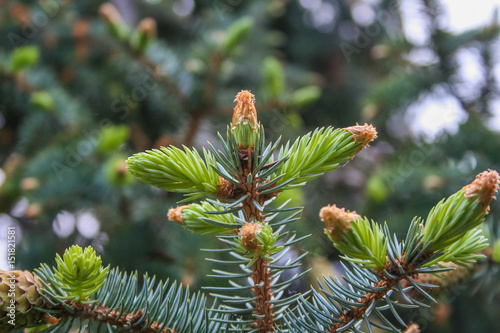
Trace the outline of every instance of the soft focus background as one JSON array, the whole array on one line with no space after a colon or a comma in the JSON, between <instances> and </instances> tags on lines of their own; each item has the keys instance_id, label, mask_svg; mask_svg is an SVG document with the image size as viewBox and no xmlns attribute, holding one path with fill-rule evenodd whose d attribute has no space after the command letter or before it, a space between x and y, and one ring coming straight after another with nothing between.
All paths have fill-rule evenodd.
<instances>
[{"instance_id":1,"label":"soft focus background","mask_svg":"<svg viewBox=\"0 0 500 333\"><path fill-rule=\"evenodd\" d=\"M294 225L301 235L313 233L297 250L311 252L303 266L314 268L309 280L296 289L305 288L322 274L338 274L338 255L324 235L317 211L332 202L382 223L386 220L392 231L403 236L413 216L425 216L435 203L470 182L476 174L488 168L500 170L500 25L498 0L455 1L451 0L345 0L198 1L188 0L113 0L120 14L99 8L104 2L62 0L0 1L0 268L6 269L6 226L17 226L16 267L33 270L42 262L53 264L54 256L72 244L91 245L113 266L180 280L197 290L208 281L209 265L200 249L222 246L214 240L191 234L166 219L166 212L182 198L135 181L126 171L124 161L132 153L167 145L203 147L206 141L216 142L216 131L224 131L231 118L234 95L244 88L256 94L258 114L269 138L291 140L319 126L347 127L359 123L372 123L379 131L379 139L344 167L288 195L305 207L303 221ZM441 305L419 313L414 319L428 332L500 332L500 275L496 264L468 284L456 288L442 299ZM488 217L490 225L499 225L500 204L495 202Z\"/></svg>"}]
</instances>

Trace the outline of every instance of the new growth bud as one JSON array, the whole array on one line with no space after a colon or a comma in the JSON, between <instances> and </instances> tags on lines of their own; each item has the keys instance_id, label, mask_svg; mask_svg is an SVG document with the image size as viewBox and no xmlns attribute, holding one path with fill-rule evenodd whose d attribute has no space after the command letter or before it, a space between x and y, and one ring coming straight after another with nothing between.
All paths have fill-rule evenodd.
<instances>
[{"instance_id":1,"label":"new growth bud","mask_svg":"<svg viewBox=\"0 0 500 333\"><path fill-rule=\"evenodd\" d=\"M387 242L380 226L373 222L370 223L367 219L363 219L355 212L346 211L346 209L328 205L320 210L320 218L325 224L325 232L334 245L341 253L345 255L344 259L361 264L365 267L372 269L383 268L386 262Z\"/></svg>"},{"instance_id":2,"label":"new growth bud","mask_svg":"<svg viewBox=\"0 0 500 333\"><path fill-rule=\"evenodd\" d=\"M355 142L361 144L356 152L357 153L367 146L369 143L377 138L377 132L375 128L371 125L366 124L362 126L357 124L354 126L348 127L344 129L349 131L353 136Z\"/></svg>"},{"instance_id":3,"label":"new growth bud","mask_svg":"<svg viewBox=\"0 0 500 333\"><path fill-rule=\"evenodd\" d=\"M109 3L103 3L99 8L99 12L106 22L109 28L111 34L115 37L121 40L126 40L130 35L130 29L123 19L117 8L113 4Z\"/></svg>"},{"instance_id":4,"label":"new growth bud","mask_svg":"<svg viewBox=\"0 0 500 333\"><path fill-rule=\"evenodd\" d=\"M361 218L356 212L350 212L348 209L347 211L343 208L339 208L335 205L331 206L329 205L322 208L319 215L321 220L325 223L325 232L334 242L338 242L345 233L351 229L351 225L350 222L355 221Z\"/></svg>"},{"instance_id":5,"label":"new growth bud","mask_svg":"<svg viewBox=\"0 0 500 333\"><path fill-rule=\"evenodd\" d=\"M152 18L146 18L141 20L138 25L136 29L133 33L130 39L130 44L137 52L144 53L152 41L156 38L157 32L157 28L156 21Z\"/></svg>"},{"instance_id":6,"label":"new growth bud","mask_svg":"<svg viewBox=\"0 0 500 333\"><path fill-rule=\"evenodd\" d=\"M476 176L475 180L470 184L463 187L464 195L466 197L477 197L477 200L481 205L483 209L483 214L487 214L489 211L489 206L492 200L496 198L495 195L498 190L499 186L499 175L497 171L493 170L488 170L483 172Z\"/></svg>"},{"instance_id":7,"label":"new growth bud","mask_svg":"<svg viewBox=\"0 0 500 333\"><path fill-rule=\"evenodd\" d=\"M142 34L145 34L149 39L153 39L156 38L157 30L157 26L156 21L152 18L147 17L140 21L137 27L137 31Z\"/></svg>"},{"instance_id":8,"label":"new growth bud","mask_svg":"<svg viewBox=\"0 0 500 333\"><path fill-rule=\"evenodd\" d=\"M487 170L477 175L474 181L446 199L437 204L430 212L426 220L422 241L423 245L430 243L428 251L433 252L444 249L460 239L468 232L473 229L478 227L484 220L484 216L488 213L490 204L499 188L499 176L497 172L493 170Z\"/></svg>"},{"instance_id":9,"label":"new growth bud","mask_svg":"<svg viewBox=\"0 0 500 333\"><path fill-rule=\"evenodd\" d=\"M255 97L248 90L244 90L239 92L234 101L238 103L234 108L232 122L232 129L235 129L238 124L250 124L255 131L257 127L257 113L255 107Z\"/></svg>"},{"instance_id":10,"label":"new growth bud","mask_svg":"<svg viewBox=\"0 0 500 333\"><path fill-rule=\"evenodd\" d=\"M263 245L259 245L258 239L258 235L262 230L262 226L253 222L248 223L248 222L243 225L240 231L241 243L248 252L256 254L260 253L262 246Z\"/></svg>"},{"instance_id":11,"label":"new growth bud","mask_svg":"<svg viewBox=\"0 0 500 333\"><path fill-rule=\"evenodd\" d=\"M121 15L117 9L113 4L109 3L103 3L99 8L99 12L101 16L105 19L107 23L111 23L110 24L119 22L123 20Z\"/></svg>"},{"instance_id":12,"label":"new growth bud","mask_svg":"<svg viewBox=\"0 0 500 333\"><path fill-rule=\"evenodd\" d=\"M415 323L411 323L407 328L404 333L421 333L419 325Z\"/></svg>"},{"instance_id":13,"label":"new growth bud","mask_svg":"<svg viewBox=\"0 0 500 333\"><path fill-rule=\"evenodd\" d=\"M167 215L169 220L172 221L176 222L182 225L184 224L184 219L182 215L182 211L187 208L191 206L188 205L182 205L184 206L179 206L175 208L170 208Z\"/></svg>"},{"instance_id":14,"label":"new growth bud","mask_svg":"<svg viewBox=\"0 0 500 333\"><path fill-rule=\"evenodd\" d=\"M233 116L231 125L231 129L239 149L243 148L244 149L255 146L255 143L260 126L257 120L257 113L255 107L255 96L245 89L244 91L239 92L234 101L238 103L234 108Z\"/></svg>"}]
</instances>

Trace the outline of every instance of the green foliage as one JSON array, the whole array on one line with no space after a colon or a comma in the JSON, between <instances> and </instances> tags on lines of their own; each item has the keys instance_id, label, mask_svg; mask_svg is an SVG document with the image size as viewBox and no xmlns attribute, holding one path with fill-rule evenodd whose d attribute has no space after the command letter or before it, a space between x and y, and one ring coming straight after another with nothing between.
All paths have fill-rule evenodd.
<instances>
[{"instance_id":1,"label":"green foliage","mask_svg":"<svg viewBox=\"0 0 500 333\"><path fill-rule=\"evenodd\" d=\"M156 36L156 22L151 18L147 18L142 20L132 33L130 37L130 45L135 51L140 53L144 53L150 44L155 40Z\"/></svg>"},{"instance_id":2,"label":"green foliage","mask_svg":"<svg viewBox=\"0 0 500 333\"><path fill-rule=\"evenodd\" d=\"M54 100L52 96L49 92L45 91L38 91L33 93L32 93L30 97L30 101L31 105L32 105L46 111L52 111L54 108Z\"/></svg>"},{"instance_id":3,"label":"green foliage","mask_svg":"<svg viewBox=\"0 0 500 333\"><path fill-rule=\"evenodd\" d=\"M231 25L227 30L226 35L226 39L222 47L225 53L229 54L229 53L233 52L236 47L242 43L247 37L253 28L254 24L253 18L249 17L242 17Z\"/></svg>"},{"instance_id":4,"label":"green foliage","mask_svg":"<svg viewBox=\"0 0 500 333\"><path fill-rule=\"evenodd\" d=\"M204 150L204 155L205 159L204 161L196 150L184 147L184 151L172 146L171 147L151 150L144 153L139 153L132 156L127 160L127 167L130 172L140 180L144 182L158 187L167 191L183 193L188 196L188 200L192 200L215 193L219 182L219 178L217 174L210 166L215 164L212 155L208 152Z\"/></svg>"},{"instance_id":5,"label":"green foliage","mask_svg":"<svg viewBox=\"0 0 500 333\"><path fill-rule=\"evenodd\" d=\"M65 239L53 233L52 222L59 212L94 208L102 230L91 242L103 249L107 263L119 262L129 270L150 271L158 275L182 277L189 281L193 264L197 273L204 268L202 259L190 241L167 223L160 223L177 196L157 195L158 191L131 180L130 174L124 173L118 155L93 149L103 120L128 127L131 136L119 150L126 155L167 144L197 146L206 136L206 128L222 128L236 89L264 90L263 58L280 58L287 88L278 101L257 100L267 114L261 119L272 139L282 134L286 141L317 127L370 120L379 128L381 141L367 158L349 165L349 170L304 187L293 187L292 203L301 198L312 204L304 213L298 230L313 230L316 254L336 258L337 251L318 240L322 229L310 226L317 221L317 209L328 202L351 203L376 222L387 220L393 232L404 236L408 222L414 215L427 216L429 206L457 188L460 180L473 176L477 170L499 165L499 135L489 127L496 88L494 76L471 85L463 74L463 56L472 56L481 74L494 72L498 24L492 21L486 27L457 33L446 31L438 21L441 12L437 1L424 1L416 17L429 22L424 45L415 45L401 34L401 12L414 9L392 10L393 1L383 0L367 4L376 13L391 13L387 20L373 22L379 32L370 36L368 45L347 56L342 48L346 43L354 47L360 39L346 41L343 27L350 26L365 32L352 17L357 2L331 3L342 22L326 29L311 24L311 11L300 2L196 2L191 13L178 14L180 1L139 1L127 10L127 23L152 15L161 29L158 41L146 44L121 17L106 23L112 34L105 34L103 20L97 17L99 2L6 2L0 9L0 35L5 36L0 55L0 169L7 177L0 189L0 215L16 220L23 234L16 252L21 267L36 267L56 250L83 240L77 230ZM444 96L457 102L467 115L456 132L440 135L423 145L412 118L428 96L436 100ZM480 331L498 331L498 324L486 316L498 312L498 302L486 303L499 288L474 281L480 293L470 302L462 292L448 320L449 329L459 332L467 321ZM262 167L254 176L258 190L268 194L290 188L275 171L288 160L289 154L276 161L274 141L270 146L258 145L254 163ZM423 235L416 223L415 234L401 243L408 258L425 266L457 250L454 258L467 258L484 240L477 235L474 242L453 243L437 252L430 262L417 255L426 248L417 246ZM290 191L261 206L267 222L273 224L273 233L299 218L299 209L294 211L282 200ZM298 282L289 290L283 284L294 270L279 270L285 264L299 268L289 254L301 249L293 245L288 254L278 253L272 260L273 278L284 272L274 294L305 291L309 281ZM276 315L277 330L313 331L319 327L330 328L314 320L334 311L315 312L302 303L309 326L297 323L297 313L292 311L290 325L283 323L281 313ZM37 46L40 56L36 66L29 65L14 73L10 68L12 50L24 43ZM227 330L243 331L257 318L250 315L253 301L249 296L244 303L224 302L229 320L248 322ZM238 183L240 172L231 168L239 162L237 152L229 144L229 154L215 154L216 162L206 164ZM224 291L231 296L249 294L248 273L226 262L221 264L224 271L247 276L239 279L227 274L222 280L241 285L241 289ZM233 37L229 51L223 50L230 41L226 26L241 17L252 17L251 38ZM217 197L217 209L235 212L221 215L240 218L239 199ZM48 103L32 103L33 92L48 91L53 99L52 112L40 112ZM216 253L217 259L226 254L245 268L251 254L232 253ZM29 208L23 216L12 216L13 208L28 200ZM393 290L398 304L381 301L375 306L398 307L405 295ZM413 62L413 55L424 49L433 61ZM488 266L494 273L498 265L490 260L479 262L478 273ZM483 251L492 260L490 249L500 259L498 244ZM35 188L25 187L24 179L34 179L39 185ZM199 277L194 286L205 285L212 278ZM200 247L212 247L209 237L199 241ZM371 318L375 325L391 326L382 319ZM462 237L467 240L475 231L467 231ZM315 107L301 108L315 99ZM40 27L40 16L50 18ZM387 320L393 324L399 319L393 315ZM290 232L276 243L287 242ZM343 303L343 307L360 310L351 304ZM372 175L380 175L380 181L372 182ZM498 274L484 280L498 281ZM491 213L496 214L499 205L493 205ZM356 283L360 288L374 282ZM393 247L389 241L388 251L397 252ZM364 329L354 325L345 330ZM339 301L327 305L335 309ZM361 190L366 183L368 196ZM346 296L336 289L332 294ZM437 89L445 92L436 96Z\"/></svg>"},{"instance_id":6,"label":"green foliage","mask_svg":"<svg viewBox=\"0 0 500 333\"><path fill-rule=\"evenodd\" d=\"M76 306L66 303L60 289L52 286L45 291L44 296L52 308L43 310L60 319L57 324L49 327L45 332L68 332L77 320L81 331L86 329L96 332L123 332L131 330L141 331L149 329L153 332L184 332L188 333L205 332L221 332L228 326L224 322L227 316L212 313L208 307L206 297L200 293L192 294L176 283L162 282L145 275L140 286L137 273L129 274L122 272L115 268L111 270L102 287L93 295L92 304L87 304ZM55 282L57 278L46 265L37 272L39 277L45 285ZM208 318L213 318L209 323ZM117 310L112 312L108 309Z\"/></svg>"},{"instance_id":7,"label":"green foliage","mask_svg":"<svg viewBox=\"0 0 500 333\"><path fill-rule=\"evenodd\" d=\"M104 128L102 130L97 143L97 150L102 153L109 153L115 151L123 144L129 139L130 134L130 130L128 126L122 125L117 125L115 126L107 126Z\"/></svg>"},{"instance_id":8,"label":"green foliage","mask_svg":"<svg viewBox=\"0 0 500 333\"><path fill-rule=\"evenodd\" d=\"M367 194L370 198L372 200L375 202L380 203L385 201L388 195L389 191L381 176L376 175L372 175L367 181L366 186L366 190Z\"/></svg>"},{"instance_id":9,"label":"green foliage","mask_svg":"<svg viewBox=\"0 0 500 333\"><path fill-rule=\"evenodd\" d=\"M262 68L264 79L264 88L270 99L279 99L283 92L285 87L285 80L283 67L279 60L274 57L266 57L263 62L263 70Z\"/></svg>"},{"instance_id":10,"label":"green foliage","mask_svg":"<svg viewBox=\"0 0 500 333\"><path fill-rule=\"evenodd\" d=\"M239 123L233 128L231 128L232 136L233 134L237 146L245 147L253 146L256 141L257 136L259 136L259 126L257 129L253 129L252 125L243 123Z\"/></svg>"},{"instance_id":11,"label":"green foliage","mask_svg":"<svg viewBox=\"0 0 500 333\"><path fill-rule=\"evenodd\" d=\"M280 235L279 230L274 231L272 227L266 224L263 224L261 232L257 236L258 242L262 247L261 254L269 255L273 255L283 250L283 246L275 245Z\"/></svg>"},{"instance_id":12,"label":"green foliage","mask_svg":"<svg viewBox=\"0 0 500 333\"><path fill-rule=\"evenodd\" d=\"M182 223L185 228L195 233L199 233L204 235L211 234L222 234L232 232L237 228L241 227L242 223L239 219L232 214L224 214L223 212L228 210L219 205L214 205L205 201L198 204L192 204L182 210L182 215L184 222Z\"/></svg>"},{"instance_id":13,"label":"green foliage","mask_svg":"<svg viewBox=\"0 0 500 333\"><path fill-rule=\"evenodd\" d=\"M295 106L300 107L307 106L305 105L311 104L317 100L321 95L321 89L316 86L307 86L296 90L293 92L290 98L290 103Z\"/></svg>"},{"instance_id":14,"label":"green foliage","mask_svg":"<svg viewBox=\"0 0 500 333\"><path fill-rule=\"evenodd\" d=\"M426 264L426 266L431 266L439 263L440 262L451 262L462 265L472 264L485 257L484 255L480 253L483 250L488 247L488 239L483 234L482 229L471 229L464 234L461 238L443 249L444 254Z\"/></svg>"},{"instance_id":15,"label":"green foliage","mask_svg":"<svg viewBox=\"0 0 500 333\"><path fill-rule=\"evenodd\" d=\"M132 184L135 180L133 176L126 170L125 156L118 154L110 157L104 166L104 174L107 181L111 184L116 187L121 187Z\"/></svg>"},{"instance_id":16,"label":"green foliage","mask_svg":"<svg viewBox=\"0 0 500 333\"><path fill-rule=\"evenodd\" d=\"M262 258L266 260L271 260L271 257L276 254L283 250L284 247L280 245L275 245L280 236L279 230L274 231L272 227L266 224L257 223L261 229L256 236L257 243L256 247L256 251L253 253L247 250L242 244L241 235L237 243L234 243L234 249L239 253L250 260L246 267L251 267L255 262L258 258Z\"/></svg>"},{"instance_id":17,"label":"green foliage","mask_svg":"<svg viewBox=\"0 0 500 333\"><path fill-rule=\"evenodd\" d=\"M500 239L497 239L493 247L493 260L496 262L500 263Z\"/></svg>"},{"instance_id":18,"label":"green foliage","mask_svg":"<svg viewBox=\"0 0 500 333\"><path fill-rule=\"evenodd\" d=\"M387 240L380 226L376 223L372 221L370 222L367 218L363 218L350 223L351 229L342 235L339 241L332 240L335 247L344 254L344 259L359 264L363 267L371 269L383 268L386 263L387 245Z\"/></svg>"},{"instance_id":19,"label":"green foliage","mask_svg":"<svg viewBox=\"0 0 500 333\"><path fill-rule=\"evenodd\" d=\"M85 304L95 302L88 299L93 295L103 286L109 271L109 266L103 269L101 259L90 246L84 249L75 245L66 250L62 259L58 254L56 257L57 268L53 268L54 272L53 277L49 282L53 285L48 290L53 290L62 291L57 297L62 300L69 300Z\"/></svg>"},{"instance_id":20,"label":"green foliage","mask_svg":"<svg viewBox=\"0 0 500 333\"><path fill-rule=\"evenodd\" d=\"M288 142L285 147L281 148L279 154L279 160L288 156L288 160L279 167L276 173L277 177L282 176L278 183L283 183L292 180L286 188L291 188L295 186L303 186L306 182L319 177L326 172L335 170L343 163L349 161L361 145L355 142L352 134L344 129L334 129L330 127L318 129L299 138L291 145Z\"/></svg>"},{"instance_id":21,"label":"green foliage","mask_svg":"<svg viewBox=\"0 0 500 333\"><path fill-rule=\"evenodd\" d=\"M433 252L447 247L459 240L469 231L479 226L484 220L483 204L478 201L476 197L465 197L463 188L451 196L439 202L430 212L426 220L422 240L423 246L428 246L428 250Z\"/></svg>"},{"instance_id":22,"label":"green foliage","mask_svg":"<svg viewBox=\"0 0 500 333\"><path fill-rule=\"evenodd\" d=\"M40 52L37 46L20 46L14 50L10 56L10 68L13 72L17 72L28 69L33 66L37 63L40 57Z\"/></svg>"}]
</instances>

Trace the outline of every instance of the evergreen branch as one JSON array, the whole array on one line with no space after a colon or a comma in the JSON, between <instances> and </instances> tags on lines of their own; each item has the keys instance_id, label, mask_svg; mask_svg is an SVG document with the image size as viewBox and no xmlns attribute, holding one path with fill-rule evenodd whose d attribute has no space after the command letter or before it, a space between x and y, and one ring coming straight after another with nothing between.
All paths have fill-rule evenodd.
<instances>
[{"instance_id":1,"label":"evergreen branch","mask_svg":"<svg viewBox=\"0 0 500 333\"><path fill-rule=\"evenodd\" d=\"M144 54L138 54L135 52L130 52L136 56L137 61L145 67L165 89L178 99L185 110L190 110L191 103L189 99L179 87L172 78L169 77L166 72L161 70L159 65L153 62L149 57Z\"/></svg>"},{"instance_id":2,"label":"evergreen branch","mask_svg":"<svg viewBox=\"0 0 500 333\"><path fill-rule=\"evenodd\" d=\"M105 3L100 7L99 12L107 24L111 34L129 54L131 54L141 65L145 67L148 72L152 74L155 78L163 87L180 101L185 110L190 110L190 103L189 99L170 76L160 69L160 65L156 63L144 53L147 45L138 49L134 38L134 34L131 34L131 27L127 25L116 7L110 3ZM145 21L154 23L152 24L148 24L148 30L155 30L145 34L148 44L152 40L151 35L156 35L156 22L152 19L150 19ZM154 28L150 27L154 24Z\"/></svg>"},{"instance_id":3,"label":"evergreen branch","mask_svg":"<svg viewBox=\"0 0 500 333\"><path fill-rule=\"evenodd\" d=\"M63 299L66 292L50 284L57 282L57 278L47 266L36 271L46 287L42 291L45 298L50 301L50 312L55 318L62 318L57 324L51 327L51 331L65 330L69 320L85 323L96 332L119 332L178 333L185 332L193 333L208 330L210 324L207 319L206 298L201 294L191 294L175 283L169 285L168 281L155 283L155 278L144 276L142 288L139 288L137 274L130 274L122 273L117 269L113 269L110 273L104 284L94 296L92 302L78 302Z\"/></svg>"},{"instance_id":4,"label":"evergreen branch","mask_svg":"<svg viewBox=\"0 0 500 333\"><path fill-rule=\"evenodd\" d=\"M279 157L281 159L289 156L288 160L280 166L275 174L284 176L279 183L283 183L295 178L287 188L297 186L301 186L307 181L317 178L326 172L336 170L341 164L350 160L370 142L376 138L376 130L371 126L366 125L364 126L355 126L343 129L337 129L335 130L331 127L318 129L299 138L291 145L288 142L285 147L280 150Z\"/></svg>"},{"instance_id":5,"label":"evergreen branch","mask_svg":"<svg viewBox=\"0 0 500 333\"><path fill-rule=\"evenodd\" d=\"M463 237L465 233L481 224L484 220L484 216L489 210L489 205L494 197L498 187L499 179L498 172L489 170L478 175L473 182L445 200L444 199L435 206L430 212L427 219L423 233L422 244L430 244L429 251L433 252L447 247Z\"/></svg>"},{"instance_id":6,"label":"evergreen branch","mask_svg":"<svg viewBox=\"0 0 500 333\"><path fill-rule=\"evenodd\" d=\"M399 331L381 312L388 309L402 326L408 326L398 313L396 306L405 308L426 305L415 298L422 297L432 302L436 301L429 290L437 287L434 279L425 279L426 276L443 272L451 277L450 263L467 264L473 263L482 256L477 253L487 247L487 241L480 230L475 229L484 218L499 186L499 176L497 172L489 170L478 175L474 181L456 193L436 205L431 211L426 224L422 226L419 219L414 219L410 225L405 242L400 243L395 236L392 238L386 224L382 229L375 222L370 223L356 214L333 206L324 207L319 214L325 225L325 232L336 247L345 255L345 259L351 261L350 269L344 265L347 288L337 279L332 278L324 280L328 290L320 283L322 295L313 291L313 305L303 299L296 310L299 318L299 324L291 323L288 315L288 325L317 332L339 332L347 330L357 331L357 325L364 321L369 325L376 325L367 318L373 313L379 317L390 331ZM399 293L407 303L402 303L390 300L393 293Z\"/></svg>"},{"instance_id":7,"label":"evergreen branch","mask_svg":"<svg viewBox=\"0 0 500 333\"><path fill-rule=\"evenodd\" d=\"M208 152L204 150L205 161L203 160L196 150L184 147L184 151L172 146L167 148L155 149L133 155L127 161L127 168L132 174L144 182L158 187L167 191L183 193L192 198L198 197L216 193L219 182L219 177L215 171L210 167L214 162L213 156Z\"/></svg>"},{"instance_id":8,"label":"evergreen branch","mask_svg":"<svg viewBox=\"0 0 500 333\"><path fill-rule=\"evenodd\" d=\"M168 215L169 220L177 222L184 226L187 229L195 233L206 234L221 234L233 232L233 230L238 228L242 225L232 213L242 208L238 206L232 209L224 210L224 207L214 205L208 202L203 202L200 204L193 204L170 209Z\"/></svg>"}]
</instances>

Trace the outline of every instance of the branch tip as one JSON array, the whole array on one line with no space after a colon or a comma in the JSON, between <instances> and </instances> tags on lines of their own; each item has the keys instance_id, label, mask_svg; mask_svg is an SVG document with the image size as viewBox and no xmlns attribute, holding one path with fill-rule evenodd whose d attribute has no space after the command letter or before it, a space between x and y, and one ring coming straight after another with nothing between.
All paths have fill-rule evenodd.
<instances>
[{"instance_id":1,"label":"branch tip","mask_svg":"<svg viewBox=\"0 0 500 333\"><path fill-rule=\"evenodd\" d=\"M234 108L233 116L232 121L232 125L233 129L240 123L246 124L250 124L254 130L257 128L257 113L255 107L255 97L250 91L246 90L241 90L236 96L234 101L238 103Z\"/></svg>"},{"instance_id":2,"label":"branch tip","mask_svg":"<svg viewBox=\"0 0 500 333\"><path fill-rule=\"evenodd\" d=\"M492 200L496 198L495 195L499 188L499 175L497 171L489 169L477 175L474 181L468 185L463 187L464 195L466 197L477 197L478 202L482 204L484 214L488 213L490 207L489 206Z\"/></svg>"},{"instance_id":3,"label":"branch tip","mask_svg":"<svg viewBox=\"0 0 500 333\"><path fill-rule=\"evenodd\" d=\"M257 224L253 222L248 223L248 222L243 225L240 231L241 243L245 248L249 252L254 253L260 250L261 246L259 246L257 235L261 232L262 228L261 225Z\"/></svg>"},{"instance_id":4,"label":"branch tip","mask_svg":"<svg viewBox=\"0 0 500 333\"><path fill-rule=\"evenodd\" d=\"M99 7L99 12L102 17L109 23L115 23L119 21L122 21L122 17L117 8L112 3L106 2Z\"/></svg>"},{"instance_id":5,"label":"branch tip","mask_svg":"<svg viewBox=\"0 0 500 333\"><path fill-rule=\"evenodd\" d=\"M365 123L365 125L360 125L356 122L356 126L351 126L344 129L348 131L353 135L353 137L355 142L362 141L362 144L358 151L358 152L367 146L371 142L377 138L377 133L376 129L373 125L369 125Z\"/></svg>"},{"instance_id":6,"label":"branch tip","mask_svg":"<svg viewBox=\"0 0 500 333\"><path fill-rule=\"evenodd\" d=\"M355 221L361 218L355 211L351 212L348 209L346 212L345 208L339 208L335 205L329 205L322 208L319 215L321 220L325 223L325 233L330 235L334 241L338 242L343 234L351 229L350 222Z\"/></svg>"},{"instance_id":7,"label":"branch tip","mask_svg":"<svg viewBox=\"0 0 500 333\"><path fill-rule=\"evenodd\" d=\"M176 222L182 225L184 224L184 220L182 215L182 211L185 209L191 207L188 205L182 205L184 206L179 206L175 208L170 208L167 215L169 220L172 221Z\"/></svg>"},{"instance_id":8,"label":"branch tip","mask_svg":"<svg viewBox=\"0 0 500 333\"><path fill-rule=\"evenodd\" d=\"M143 19L139 22L139 23L137 27L137 31L144 34L150 38L151 39L155 38L157 33L157 26L156 21L152 18L148 17Z\"/></svg>"},{"instance_id":9,"label":"branch tip","mask_svg":"<svg viewBox=\"0 0 500 333\"><path fill-rule=\"evenodd\" d=\"M415 323L411 323L407 328L404 333L421 333L419 325Z\"/></svg>"}]
</instances>

